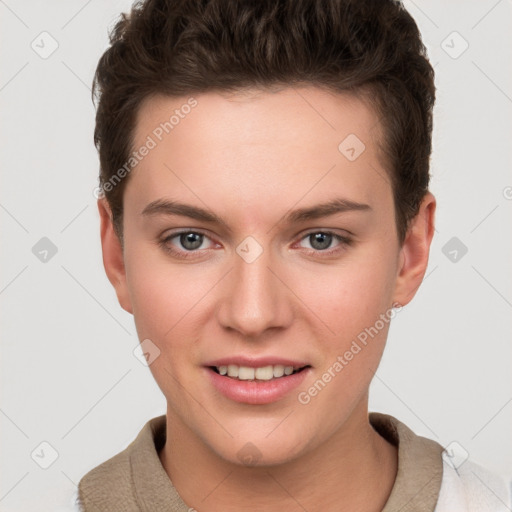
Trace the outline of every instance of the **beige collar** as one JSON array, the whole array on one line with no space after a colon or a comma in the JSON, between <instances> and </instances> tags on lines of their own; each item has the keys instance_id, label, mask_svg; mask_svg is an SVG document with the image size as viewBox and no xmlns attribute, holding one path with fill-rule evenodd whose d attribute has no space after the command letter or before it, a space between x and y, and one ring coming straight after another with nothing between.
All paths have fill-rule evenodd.
<instances>
[{"instance_id":1,"label":"beige collar","mask_svg":"<svg viewBox=\"0 0 512 512\"><path fill-rule=\"evenodd\" d=\"M442 481L443 469L442 455L443 447L435 441L417 435L404 424L392 416L380 413L373 412L369 414L370 423L379 434L393 444L398 447L398 469L396 479L390 495L382 512L433 512L436 506Z\"/></svg>"},{"instance_id":2,"label":"beige collar","mask_svg":"<svg viewBox=\"0 0 512 512\"><path fill-rule=\"evenodd\" d=\"M140 511L145 512L189 512L190 508L186 505L176 491L160 461L158 453L165 443L166 427L166 415L153 418L146 423L134 441L124 450L90 471L79 482L79 497L83 512L95 512L99 510L108 510L112 512ZM398 445L398 473L390 496L382 512L433 512L437 503L442 477L442 446L436 442L417 435L394 417L379 413L369 413L369 419L374 429L381 435L393 444Z\"/></svg>"}]
</instances>

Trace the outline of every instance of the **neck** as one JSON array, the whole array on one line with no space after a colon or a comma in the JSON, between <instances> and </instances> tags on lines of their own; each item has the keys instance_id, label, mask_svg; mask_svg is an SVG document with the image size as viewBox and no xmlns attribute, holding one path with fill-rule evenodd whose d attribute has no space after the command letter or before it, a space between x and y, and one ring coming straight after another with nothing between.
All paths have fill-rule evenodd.
<instances>
[{"instance_id":1,"label":"neck","mask_svg":"<svg viewBox=\"0 0 512 512\"><path fill-rule=\"evenodd\" d=\"M279 465L248 467L227 461L211 450L180 421L171 411L167 411L167 442L159 454L162 464L179 494L188 506L211 512L221 512L263 510L271 512L286 510L316 510L340 512L358 510L370 512L380 512L388 499L396 477L398 462L398 449L380 436L369 423L366 400L353 413L338 431L319 446L295 459Z\"/></svg>"}]
</instances>

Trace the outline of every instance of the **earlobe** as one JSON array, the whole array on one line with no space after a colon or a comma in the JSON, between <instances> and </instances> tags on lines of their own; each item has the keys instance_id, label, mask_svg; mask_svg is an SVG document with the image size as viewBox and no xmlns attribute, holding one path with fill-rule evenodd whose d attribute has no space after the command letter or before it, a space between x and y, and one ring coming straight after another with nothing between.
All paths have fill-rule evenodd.
<instances>
[{"instance_id":1,"label":"earlobe","mask_svg":"<svg viewBox=\"0 0 512 512\"><path fill-rule=\"evenodd\" d=\"M410 302L416 293L424 277L428 265L429 251L434 232L434 223L436 204L435 198L429 191L423 199L417 215L411 221L403 244L400 253L399 270L396 283L394 301L403 305L405 305Z\"/></svg>"},{"instance_id":2,"label":"earlobe","mask_svg":"<svg viewBox=\"0 0 512 512\"><path fill-rule=\"evenodd\" d=\"M97 203L100 217L100 227L102 250L103 263L108 279L115 289L118 300L122 308L128 312L133 313L127 285L123 251L120 241L114 229L111 212L108 202L104 198L100 198Z\"/></svg>"}]
</instances>

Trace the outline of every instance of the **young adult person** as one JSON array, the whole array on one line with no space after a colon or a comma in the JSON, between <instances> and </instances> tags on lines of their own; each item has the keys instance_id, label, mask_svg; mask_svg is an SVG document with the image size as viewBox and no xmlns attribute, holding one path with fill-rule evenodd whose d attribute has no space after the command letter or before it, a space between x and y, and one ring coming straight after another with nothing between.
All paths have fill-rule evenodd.
<instances>
[{"instance_id":1,"label":"young adult person","mask_svg":"<svg viewBox=\"0 0 512 512\"><path fill-rule=\"evenodd\" d=\"M149 0L139 3L115 25L110 47L100 59L94 82L97 107L95 138L101 165L99 206L104 267L122 308L131 313L152 373L167 401L167 414L150 420L128 448L86 474L79 483L79 509L87 511L338 511L498 511L511 504L506 482L468 460L458 468L437 442L421 437L391 415L368 412L368 389L383 354L391 318L411 301L424 277L434 228L435 199L428 189L435 79L416 24L400 2L389 0Z\"/></svg>"}]
</instances>

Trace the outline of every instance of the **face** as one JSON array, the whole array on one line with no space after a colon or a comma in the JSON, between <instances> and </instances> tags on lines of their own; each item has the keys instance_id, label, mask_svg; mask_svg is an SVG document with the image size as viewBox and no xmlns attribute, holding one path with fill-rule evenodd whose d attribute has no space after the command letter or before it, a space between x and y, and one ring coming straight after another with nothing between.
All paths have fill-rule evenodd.
<instances>
[{"instance_id":1,"label":"face","mask_svg":"<svg viewBox=\"0 0 512 512\"><path fill-rule=\"evenodd\" d=\"M177 430L186 433L224 459L238 464L249 459L256 463L279 464L301 456L341 431L356 416L366 422L367 391L382 356L394 303L407 304L419 285L427 263L433 200L423 208L403 247L398 242L391 185L378 148L380 129L375 112L355 97L305 87L274 92L247 92L229 96L212 93L180 98L154 97L144 102L138 114L134 148L151 147L130 174L124 194L124 254L120 249L104 210L102 236L105 266L123 307L134 315L137 333L154 359L149 366L168 403L168 419ZM163 124L175 113L172 128Z\"/></svg>"}]
</instances>

